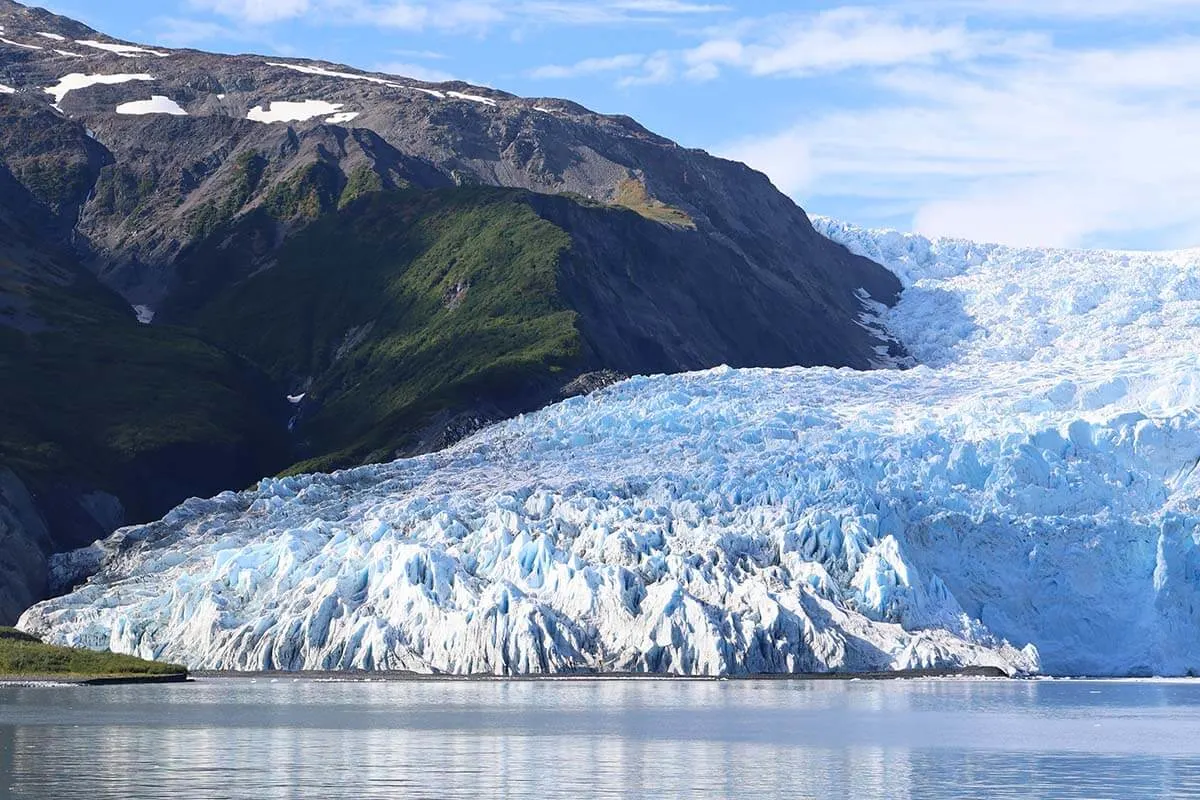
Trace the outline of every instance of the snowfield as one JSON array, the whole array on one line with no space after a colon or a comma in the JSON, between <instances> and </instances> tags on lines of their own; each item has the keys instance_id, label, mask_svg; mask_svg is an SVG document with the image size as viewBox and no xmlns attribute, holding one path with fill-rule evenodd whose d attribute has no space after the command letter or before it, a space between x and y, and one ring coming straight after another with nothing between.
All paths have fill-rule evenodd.
<instances>
[{"instance_id":1,"label":"snowfield","mask_svg":"<svg viewBox=\"0 0 1200 800\"><path fill-rule=\"evenodd\" d=\"M897 271L907 288L895 309L871 308L868 324L884 326L907 345L914 367L866 372L827 369L729 370L631 380L486 430L440 454L326 475L266 480L252 491L185 503L159 522L129 529L54 562L60 582L92 575L78 590L30 609L19 624L51 640L180 661L194 668L281 669L362 668L496 674L582 670L624 670L689 674L891 669L991 665L1012 672L1112 675L1200 672L1200 251L1151 254L1018 249L873 231L816 219L819 230Z\"/></svg>"},{"instance_id":2,"label":"snowfield","mask_svg":"<svg viewBox=\"0 0 1200 800\"><path fill-rule=\"evenodd\" d=\"M268 107L257 106L250 110L247 115L248 120L264 123L277 123L282 122L305 121L319 116L338 115L344 104L318 100L309 99L302 101L275 101L268 103Z\"/></svg>"},{"instance_id":3,"label":"snowfield","mask_svg":"<svg viewBox=\"0 0 1200 800\"><path fill-rule=\"evenodd\" d=\"M125 74L87 75L79 73L72 73L62 77L55 86L44 88L45 92L54 96L55 100L54 107L58 108L67 94L73 91L87 88L97 85L115 85L135 81L154 81L153 75L145 74Z\"/></svg>"},{"instance_id":4,"label":"snowfield","mask_svg":"<svg viewBox=\"0 0 1200 800\"><path fill-rule=\"evenodd\" d=\"M491 107L495 107L498 105L496 101L482 96L452 91L446 91L445 96L452 98L472 102Z\"/></svg>"},{"instance_id":5,"label":"snowfield","mask_svg":"<svg viewBox=\"0 0 1200 800\"><path fill-rule=\"evenodd\" d=\"M102 42L94 40L76 40L75 44L112 53L127 58L135 58L148 55L158 57L168 57L169 53L154 50L137 46Z\"/></svg>"},{"instance_id":6,"label":"snowfield","mask_svg":"<svg viewBox=\"0 0 1200 800\"><path fill-rule=\"evenodd\" d=\"M187 116L187 112L175 101L165 96L152 94L151 99L124 103L117 106L115 112L121 115L137 115L164 114L176 116Z\"/></svg>"}]
</instances>

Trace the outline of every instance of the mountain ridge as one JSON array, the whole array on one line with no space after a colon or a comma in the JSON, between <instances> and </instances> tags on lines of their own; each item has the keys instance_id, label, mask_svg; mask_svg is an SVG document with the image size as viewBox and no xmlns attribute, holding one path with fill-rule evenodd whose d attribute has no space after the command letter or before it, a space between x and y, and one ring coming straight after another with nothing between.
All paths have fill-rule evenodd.
<instances>
[{"instance_id":1,"label":"mountain ridge","mask_svg":"<svg viewBox=\"0 0 1200 800\"><path fill-rule=\"evenodd\" d=\"M266 474L348 466L438 449L483 426L631 374L735 366L814 364L868 368L897 355L898 346L862 319L869 306L893 303L901 286L891 273L816 234L804 213L757 171L673 143L625 117L597 114L571 101L527 98L461 83L431 84L300 59L214 54L117 40L64 17L0 1L0 177L15 187L0 198L0 214L23 220L35 250L58 253L55 269L13 249L0 288L0 327L11 369L51 376L53 381L31 381L9 401L21 411L0 442L0 465L14 470L7 529L38 544L40 558L121 524L151 520L187 497L243 487ZM73 427L56 385L88 387L73 397L89 430ZM17 582L24 569L0 565ZM82 300L67 285L90 286ZM107 511L93 516L94 496Z\"/></svg>"}]
</instances>

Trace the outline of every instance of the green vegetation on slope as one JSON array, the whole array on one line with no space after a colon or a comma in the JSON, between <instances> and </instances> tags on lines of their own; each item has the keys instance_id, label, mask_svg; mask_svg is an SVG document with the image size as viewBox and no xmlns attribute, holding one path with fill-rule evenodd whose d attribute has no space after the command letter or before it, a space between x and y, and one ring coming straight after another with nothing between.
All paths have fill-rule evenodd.
<instances>
[{"instance_id":1,"label":"green vegetation on slope","mask_svg":"<svg viewBox=\"0 0 1200 800\"><path fill-rule=\"evenodd\" d=\"M38 639L15 629L0 627L0 677L57 677L66 678L137 677L164 676L186 674L187 668L177 665L147 661L131 656L45 644Z\"/></svg>"},{"instance_id":2,"label":"green vegetation on slope","mask_svg":"<svg viewBox=\"0 0 1200 800\"><path fill-rule=\"evenodd\" d=\"M246 458L240 469L218 463L195 464L196 471L212 469L211 490L217 490L238 471L248 484L258 471L280 465L287 442L281 419L268 418L250 367L237 358L176 329L140 326L120 300L80 272L46 280L50 268L32 269L18 251L0 252L0 289L26 302L34 323L23 330L0 321L0 432L0 462L23 475L56 480L70 478L119 494L134 518L160 514L189 495L186 487L164 489L166 496L138 496L171 469L191 470L187 460L204 452L217 462ZM145 459L162 462L135 469Z\"/></svg>"},{"instance_id":3,"label":"green vegetation on slope","mask_svg":"<svg viewBox=\"0 0 1200 800\"><path fill-rule=\"evenodd\" d=\"M220 294L194 317L204 336L251 359L275 379L308 392L315 409L302 427L311 458L296 469L324 469L393 457L425 420L442 410L469 408L475 397L514 398L550 381L580 358L580 342L573 313L557 294L557 265L571 238L535 214L519 191L461 187L430 192L407 191L370 194L317 221L287 242L275 255L273 265Z\"/></svg>"},{"instance_id":4,"label":"green vegetation on slope","mask_svg":"<svg viewBox=\"0 0 1200 800\"><path fill-rule=\"evenodd\" d=\"M695 229L695 223L687 213L651 197L644 182L629 177L618 184L613 204L627 208L650 220L666 225L691 229Z\"/></svg>"},{"instance_id":5,"label":"green vegetation on slope","mask_svg":"<svg viewBox=\"0 0 1200 800\"><path fill-rule=\"evenodd\" d=\"M191 213L188 218L188 234L199 239L211 234L235 216L250 199L262 181L268 162L261 154L249 150L239 153L235 160L233 177L227 189L227 193L220 202L209 201ZM98 200L104 197L98 194ZM102 210L108 210L102 205Z\"/></svg>"}]
</instances>

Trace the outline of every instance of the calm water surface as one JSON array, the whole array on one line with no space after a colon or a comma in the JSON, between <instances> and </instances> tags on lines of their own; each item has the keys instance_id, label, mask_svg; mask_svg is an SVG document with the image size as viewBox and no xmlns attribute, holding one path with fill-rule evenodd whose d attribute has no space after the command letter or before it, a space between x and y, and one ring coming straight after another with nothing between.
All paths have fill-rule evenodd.
<instances>
[{"instance_id":1,"label":"calm water surface","mask_svg":"<svg viewBox=\"0 0 1200 800\"><path fill-rule=\"evenodd\" d=\"M1200 682L969 681L737 682L595 681L493 682L339 682L212 679L181 685L74 688L0 688L0 798L472 798L662 797L913 798L992 797L1103 798L1200 797Z\"/></svg>"}]
</instances>

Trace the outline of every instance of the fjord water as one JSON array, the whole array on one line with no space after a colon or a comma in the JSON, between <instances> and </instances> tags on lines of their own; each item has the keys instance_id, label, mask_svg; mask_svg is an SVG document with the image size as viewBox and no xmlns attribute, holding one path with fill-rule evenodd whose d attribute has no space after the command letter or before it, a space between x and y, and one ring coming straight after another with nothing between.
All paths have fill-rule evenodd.
<instances>
[{"instance_id":1,"label":"fjord water","mask_svg":"<svg viewBox=\"0 0 1200 800\"><path fill-rule=\"evenodd\" d=\"M0 798L140 797L269 798L711 797L904 798L996 797L1113 798L1200 797L1200 683L1181 681L710 681L619 680L329 682L285 679L206 679L183 685L72 688L0 687Z\"/></svg>"}]
</instances>

